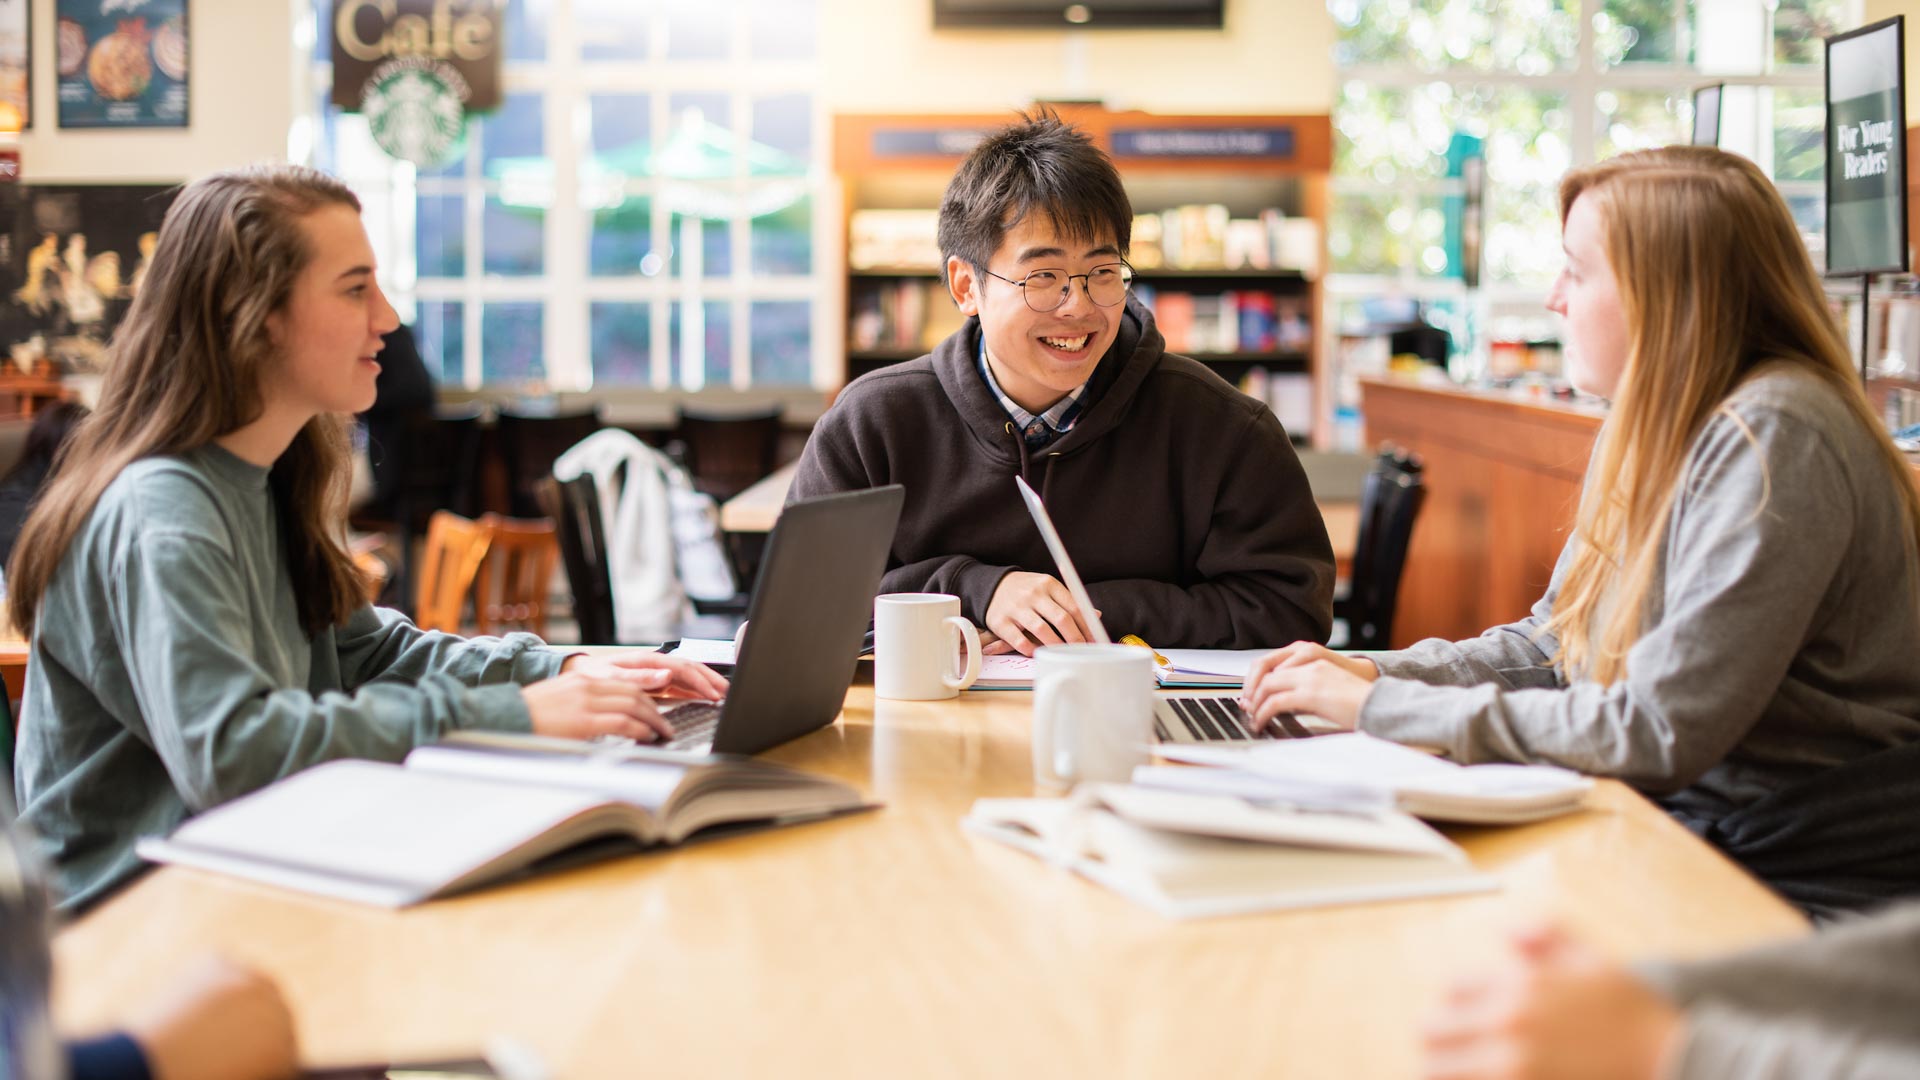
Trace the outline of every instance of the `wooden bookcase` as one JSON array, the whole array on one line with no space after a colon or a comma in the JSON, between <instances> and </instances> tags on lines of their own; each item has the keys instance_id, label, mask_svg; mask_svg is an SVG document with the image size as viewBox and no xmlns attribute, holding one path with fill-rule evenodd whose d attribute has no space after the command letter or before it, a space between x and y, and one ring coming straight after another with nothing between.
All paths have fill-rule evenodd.
<instances>
[{"instance_id":1,"label":"wooden bookcase","mask_svg":"<svg viewBox=\"0 0 1920 1080\"><path fill-rule=\"evenodd\" d=\"M1306 268L1229 268L1226 264L1136 266L1136 287L1155 298L1183 293L1208 311L1224 296L1230 310L1278 311L1285 342L1265 340L1271 333L1257 333L1266 347L1220 350L1200 346L1196 338L1176 350L1215 367L1229 382L1240 383L1257 366L1274 376L1304 376L1311 392L1313 428L1325 431L1325 394L1316 377L1321 349L1319 276L1323 268L1332 134L1327 115L1161 115L1107 110L1096 106L1055 106L1113 156L1138 215L1177 207L1224 206L1233 219L1257 218L1266 209L1314 222L1315 236ZM912 115L841 114L833 117L834 166L842 187L849 229L858 210L932 211L966 151L983 135L1014 119L1011 113ZM843 247L844 380L923 354L961 320L951 307L937 258L904 265L859 263L851 233ZM1273 324L1260 321L1239 323L1266 332Z\"/></svg>"}]
</instances>

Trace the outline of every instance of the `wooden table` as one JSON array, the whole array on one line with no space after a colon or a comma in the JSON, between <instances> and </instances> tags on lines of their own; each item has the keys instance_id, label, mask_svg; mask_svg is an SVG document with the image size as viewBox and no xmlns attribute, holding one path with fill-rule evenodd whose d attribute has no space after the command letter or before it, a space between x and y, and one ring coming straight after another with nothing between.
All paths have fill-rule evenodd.
<instances>
[{"instance_id":1,"label":"wooden table","mask_svg":"<svg viewBox=\"0 0 1920 1080\"><path fill-rule=\"evenodd\" d=\"M768 758L848 779L888 804L878 812L624 860L396 913L313 899L173 867L153 874L57 937L57 1015L74 1029L102 1026L211 947L268 971L289 994L311 1064L382 1060L468 1049L499 1033L531 1043L559 1076L1108 1077L1216 1076L1407 1077L1415 1072L1418 1024L1449 978L1484 964L1522 921L1552 916L1615 956L1700 955L1803 932L1800 916L1624 786L1603 783L1586 811L1534 827L1456 831L1478 865L1504 882L1500 893L1181 923L1170 922L1039 860L964 833L956 823L976 797L1030 794L1030 694L973 692L952 703L879 702L856 686L840 723L771 752Z\"/></svg>"},{"instance_id":2,"label":"wooden table","mask_svg":"<svg viewBox=\"0 0 1920 1080\"><path fill-rule=\"evenodd\" d=\"M738 533L767 532L771 530L786 500L798 463L794 462L783 466L724 503L720 510L720 523L724 531ZM1349 573L1352 555L1356 545L1359 514L1357 501L1319 502L1336 558L1338 573L1344 577Z\"/></svg>"}]
</instances>

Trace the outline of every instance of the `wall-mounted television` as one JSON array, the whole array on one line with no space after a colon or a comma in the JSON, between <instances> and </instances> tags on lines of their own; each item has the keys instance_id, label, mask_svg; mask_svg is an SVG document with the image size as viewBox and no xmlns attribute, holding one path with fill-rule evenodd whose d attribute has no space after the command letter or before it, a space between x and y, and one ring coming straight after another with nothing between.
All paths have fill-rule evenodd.
<instances>
[{"instance_id":1,"label":"wall-mounted television","mask_svg":"<svg viewBox=\"0 0 1920 1080\"><path fill-rule=\"evenodd\" d=\"M1172 27L1223 28L1225 0L1021 0L932 0L933 18L935 28L1076 28Z\"/></svg>"}]
</instances>

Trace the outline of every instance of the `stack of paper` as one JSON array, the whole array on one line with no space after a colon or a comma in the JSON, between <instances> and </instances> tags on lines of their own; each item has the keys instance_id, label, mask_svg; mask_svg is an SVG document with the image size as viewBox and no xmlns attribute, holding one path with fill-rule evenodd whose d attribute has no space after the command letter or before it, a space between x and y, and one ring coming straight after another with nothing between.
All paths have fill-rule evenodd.
<instances>
[{"instance_id":1,"label":"stack of paper","mask_svg":"<svg viewBox=\"0 0 1920 1080\"><path fill-rule=\"evenodd\" d=\"M1155 675L1161 687L1180 688L1239 687L1247 671L1255 660L1271 650L1233 650L1165 649L1158 652L1170 662L1155 665ZM1032 658L1015 654L984 657L975 689L1032 689L1035 663Z\"/></svg>"},{"instance_id":2,"label":"stack of paper","mask_svg":"<svg viewBox=\"0 0 1920 1080\"><path fill-rule=\"evenodd\" d=\"M1497 887L1493 880L1476 872L1458 847L1413 817L1387 809L1365 812L1322 813L1257 806L1239 798L1120 785L1083 785L1070 799L981 799L962 823L968 830L1062 865L1168 917L1182 918L1481 891Z\"/></svg>"},{"instance_id":3,"label":"stack of paper","mask_svg":"<svg viewBox=\"0 0 1920 1080\"><path fill-rule=\"evenodd\" d=\"M1579 774L1552 766L1496 764L1462 766L1409 747L1357 732L1303 739L1262 742L1245 749L1200 744L1164 744L1156 752L1170 759L1214 768L1147 768L1135 777L1138 783L1316 808L1393 805L1399 810L1432 820L1487 824L1524 823L1578 810L1593 783Z\"/></svg>"}]
</instances>

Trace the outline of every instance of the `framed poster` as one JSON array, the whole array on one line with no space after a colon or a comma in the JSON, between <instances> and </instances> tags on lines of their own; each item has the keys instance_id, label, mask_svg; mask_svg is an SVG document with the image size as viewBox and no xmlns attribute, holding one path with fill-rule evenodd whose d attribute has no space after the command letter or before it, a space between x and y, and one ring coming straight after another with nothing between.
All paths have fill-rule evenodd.
<instances>
[{"instance_id":1,"label":"framed poster","mask_svg":"<svg viewBox=\"0 0 1920 1080\"><path fill-rule=\"evenodd\" d=\"M188 0L56 0L58 117L62 128L116 128L187 127L189 96Z\"/></svg>"},{"instance_id":2,"label":"framed poster","mask_svg":"<svg viewBox=\"0 0 1920 1080\"><path fill-rule=\"evenodd\" d=\"M39 333L47 339L56 360L67 370L87 370L97 365L112 334L144 281L161 223L179 188L171 185L54 185L0 184L0 220L11 224L0 236L0 318L0 348Z\"/></svg>"},{"instance_id":3,"label":"framed poster","mask_svg":"<svg viewBox=\"0 0 1920 1080\"><path fill-rule=\"evenodd\" d=\"M0 0L0 111L9 105L17 111L18 125L22 130L31 126L31 0Z\"/></svg>"},{"instance_id":4,"label":"framed poster","mask_svg":"<svg viewBox=\"0 0 1920 1080\"><path fill-rule=\"evenodd\" d=\"M1826 40L1827 136L1827 274L1836 276L1899 272L1907 270L1906 118L1904 114L1904 16L1897 16Z\"/></svg>"}]
</instances>

